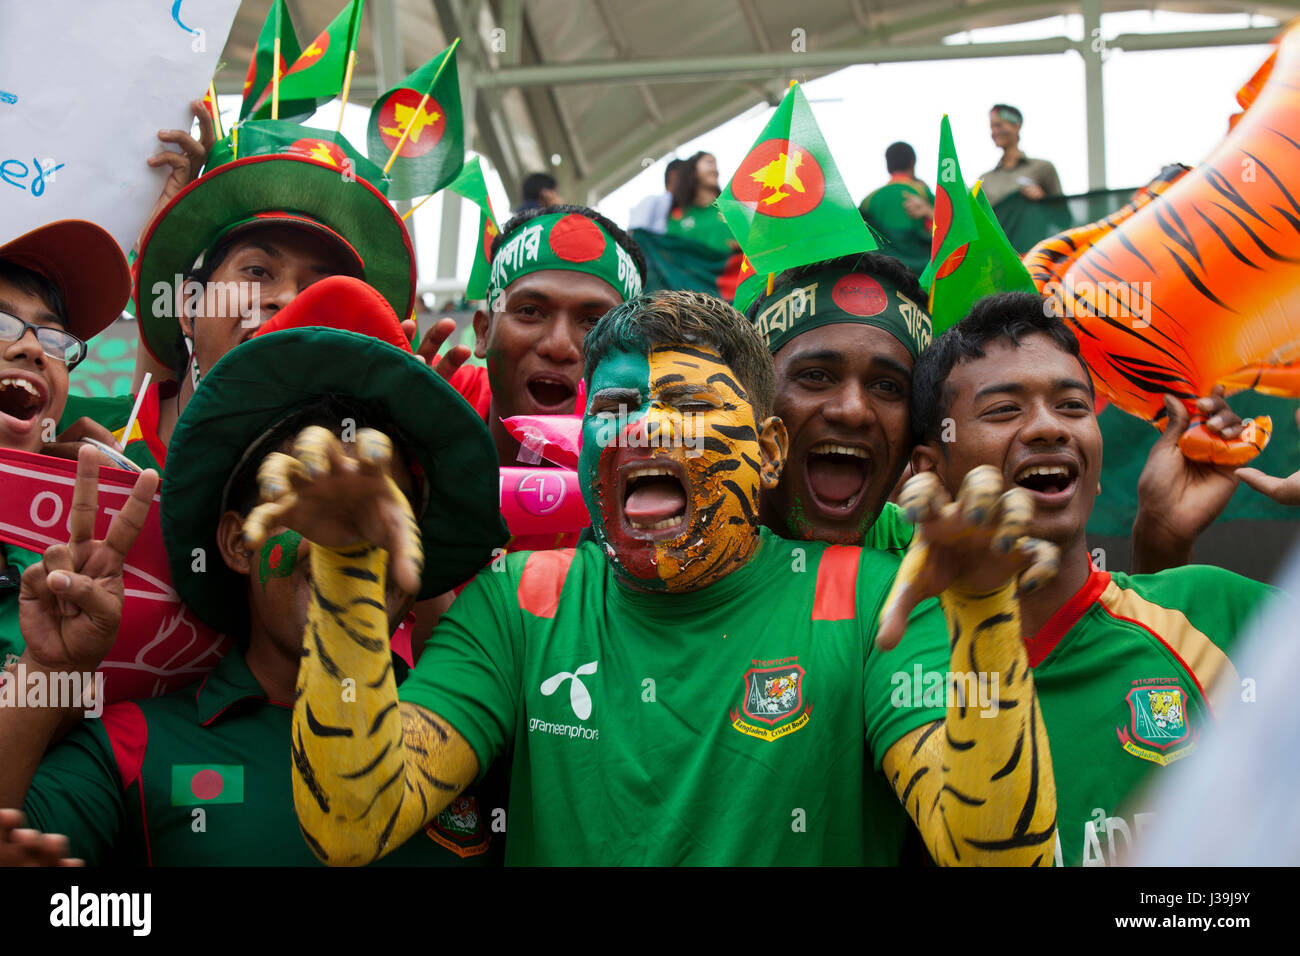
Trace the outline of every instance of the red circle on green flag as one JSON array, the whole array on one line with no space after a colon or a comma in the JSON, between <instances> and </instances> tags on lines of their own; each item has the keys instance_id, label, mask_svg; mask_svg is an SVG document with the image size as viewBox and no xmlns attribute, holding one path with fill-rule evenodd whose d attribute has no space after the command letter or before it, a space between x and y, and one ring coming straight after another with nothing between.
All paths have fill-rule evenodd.
<instances>
[{"instance_id":1,"label":"red circle on green flag","mask_svg":"<svg viewBox=\"0 0 1300 956\"><path fill-rule=\"evenodd\" d=\"M951 198L945 190L940 189L937 194L934 209L934 233L932 247L942 251L951 227L953 210ZM949 253L936 269L934 279L941 279L950 275L960 266L969 247L968 243Z\"/></svg>"},{"instance_id":2,"label":"red circle on green flag","mask_svg":"<svg viewBox=\"0 0 1300 956\"><path fill-rule=\"evenodd\" d=\"M599 258L605 252L606 240L604 234L596 224L584 216L572 212L556 222L550 232L548 241L553 252L562 260L576 263L593 261Z\"/></svg>"},{"instance_id":3,"label":"red circle on green flag","mask_svg":"<svg viewBox=\"0 0 1300 956\"><path fill-rule=\"evenodd\" d=\"M825 179L820 165L810 152L797 143L784 139L769 139L754 147L742 162L730 184L731 193L740 202L753 204L756 212L773 217L788 218L806 215L820 204L825 192Z\"/></svg>"},{"instance_id":4,"label":"red circle on green flag","mask_svg":"<svg viewBox=\"0 0 1300 956\"><path fill-rule=\"evenodd\" d=\"M835 304L845 312L856 316L868 317L880 314L888 307L888 298L886 292L877 280L868 275L853 273L841 277L832 288L831 297Z\"/></svg>"},{"instance_id":5,"label":"red circle on green flag","mask_svg":"<svg viewBox=\"0 0 1300 956\"><path fill-rule=\"evenodd\" d=\"M300 55L298 59L285 75L291 75L309 68L319 61L328 49L330 44L330 38L328 29L316 37L313 41Z\"/></svg>"},{"instance_id":6,"label":"red circle on green flag","mask_svg":"<svg viewBox=\"0 0 1300 956\"><path fill-rule=\"evenodd\" d=\"M341 147L334 143L319 139L304 138L297 140L289 147L288 152L301 155L309 159L330 164L335 167L342 169L347 160L346 154Z\"/></svg>"},{"instance_id":7,"label":"red circle on green flag","mask_svg":"<svg viewBox=\"0 0 1300 956\"><path fill-rule=\"evenodd\" d=\"M283 556L283 548L279 543L273 546L268 557L268 567L273 570L278 570Z\"/></svg>"},{"instance_id":8,"label":"red circle on green flag","mask_svg":"<svg viewBox=\"0 0 1300 956\"><path fill-rule=\"evenodd\" d=\"M191 781L191 790L195 797L202 800L211 800L220 795L224 788L224 779L218 771L210 769L204 769L195 773Z\"/></svg>"},{"instance_id":9,"label":"red circle on green flag","mask_svg":"<svg viewBox=\"0 0 1300 956\"><path fill-rule=\"evenodd\" d=\"M492 244L499 231L498 229L490 219L484 217L484 224L481 245L484 260L490 264Z\"/></svg>"},{"instance_id":10,"label":"red circle on green flag","mask_svg":"<svg viewBox=\"0 0 1300 956\"><path fill-rule=\"evenodd\" d=\"M432 150L442 140L446 124L446 112L432 96L425 100L423 108L417 110L424 93L408 88L401 88L394 92L384 103L380 111L378 126L380 137L390 152L400 140L405 128L409 125L411 129L399 155L405 158L418 157Z\"/></svg>"}]
</instances>

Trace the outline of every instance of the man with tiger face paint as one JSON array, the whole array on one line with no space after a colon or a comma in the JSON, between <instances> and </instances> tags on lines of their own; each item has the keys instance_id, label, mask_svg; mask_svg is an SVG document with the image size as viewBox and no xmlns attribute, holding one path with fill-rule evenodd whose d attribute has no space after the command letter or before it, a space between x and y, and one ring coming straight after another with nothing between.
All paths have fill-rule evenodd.
<instances>
[{"instance_id":1,"label":"man with tiger face paint","mask_svg":"<svg viewBox=\"0 0 1300 956\"><path fill-rule=\"evenodd\" d=\"M295 478L295 495L267 482L250 524L283 523L323 549L352 553L371 545L373 576L339 573L325 557L315 565L313 603L296 692L294 795L301 828L318 857L337 865L364 865L396 849L506 753L511 755L508 864L897 864L911 817L936 860L956 864L1039 864L1049 861L1055 808L1050 763L1018 631L1016 586L1034 587L1054 572L1052 550L1021 535L1032 513L1023 488L1005 494L991 469L972 475L952 505L922 494L911 504L934 506L907 564L873 549L788 541L759 526L755 506L760 490L776 484L786 453L784 427L771 413L773 375L767 347L740 314L708 295L662 292L635 297L604 317L584 342L589 394L580 477L597 539L576 549L506 555L500 570L485 570L457 597L398 695L382 649L351 637L377 631L387 550L394 569L418 563L422 543L407 524L365 529L352 504L393 497L391 488L368 474L329 468L333 436L317 434L298 446L317 466ZM993 690L977 702L968 683L944 696L945 671L965 671L974 658ZM341 694L343 674L356 694Z\"/></svg>"}]
</instances>

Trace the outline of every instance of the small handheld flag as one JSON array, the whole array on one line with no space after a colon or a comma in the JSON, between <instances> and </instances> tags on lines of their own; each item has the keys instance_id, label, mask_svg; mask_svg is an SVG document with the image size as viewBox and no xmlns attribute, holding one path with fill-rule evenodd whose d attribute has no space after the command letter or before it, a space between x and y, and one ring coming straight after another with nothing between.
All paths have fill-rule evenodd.
<instances>
[{"instance_id":1,"label":"small handheld flag","mask_svg":"<svg viewBox=\"0 0 1300 956\"><path fill-rule=\"evenodd\" d=\"M719 208L754 270L760 274L776 273L795 266L878 248L847 190L800 86L794 84L718 199Z\"/></svg>"},{"instance_id":2,"label":"small handheld flag","mask_svg":"<svg viewBox=\"0 0 1300 956\"><path fill-rule=\"evenodd\" d=\"M457 37L448 49L422 66L377 100L370 113L367 138L369 156L377 163L380 156L387 156L385 171L390 177L389 198L395 201L433 193L447 185L460 173L464 163L463 121L455 53L460 41Z\"/></svg>"}]
</instances>

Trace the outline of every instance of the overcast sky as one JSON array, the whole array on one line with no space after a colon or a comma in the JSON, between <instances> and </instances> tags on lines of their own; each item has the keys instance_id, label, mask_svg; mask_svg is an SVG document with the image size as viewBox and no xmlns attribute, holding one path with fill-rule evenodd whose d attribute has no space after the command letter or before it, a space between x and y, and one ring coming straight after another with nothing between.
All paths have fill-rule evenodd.
<instances>
[{"instance_id":1,"label":"overcast sky","mask_svg":"<svg viewBox=\"0 0 1300 956\"><path fill-rule=\"evenodd\" d=\"M949 115L961 166L968 185L997 162L999 153L989 139L988 114L991 104L1004 101L1018 107L1026 117L1020 143L1027 154L1052 160L1067 194L1088 189L1083 63L1073 52L1061 55L854 66L805 84L804 91L852 196L857 200L886 180L883 151L894 140L910 141L918 155L917 175L934 186L940 118ZM1260 45L1152 52L1109 51L1103 70L1107 150L1107 185L1115 188L1145 185L1167 163L1178 161L1193 165L1205 158L1226 135L1228 117L1239 109L1234 94L1266 58L1271 47ZM663 156L646 157L648 168L601 200L598 210L624 226L632 207L643 197L661 189L666 161L704 149L716 155L724 185L772 115L773 107L758 105ZM1107 14L1102 19L1103 35L1270 26L1276 21L1244 14L1203 16L1156 11ZM1082 35L1082 18L1071 15L949 36L947 43L986 42ZM442 193L425 203L413 216L422 282L434 279L442 206ZM463 202L458 278L466 281L477 236L477 209ZM499 177L484 159L485 173L495 210L503 222L519 197L507 197ZM367 109L349 105L343 131L364 150ZM332 128L339 117L335 102L321 109L310 124ZM226 116L238 113L238 97L222 97Z\"/></svg>"}]
</instances>

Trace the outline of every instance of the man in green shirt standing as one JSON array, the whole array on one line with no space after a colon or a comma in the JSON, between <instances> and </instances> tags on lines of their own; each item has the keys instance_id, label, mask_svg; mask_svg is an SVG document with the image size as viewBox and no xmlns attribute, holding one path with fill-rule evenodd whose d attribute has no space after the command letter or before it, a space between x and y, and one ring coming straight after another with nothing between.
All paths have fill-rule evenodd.
<instances>
[{"instance_id":1,"label":"man in green shirt standing","mask_svg":"<svg viewBox=\"0 0 1300 956\"><path fill-rule=\"evenodd\" d=\"M876 234L884 240L883 251L897 258L918 276L925 269L930 259L933 227L934 196L928 186L915 176L916 154L909 143L897 142L888 147L885 154L887 170L890 175L888 183L869 194L859 206L863 218Z\"/></svg>"},{"instance_id":2,"label":"man in green shirt standing","mask_svg":"<svg viewBox=\"0 0 1300 956\"><path fill-rule=\"evenodd\" d=\"M77 715L69 706L0 707L0 806L22 807L35 830L67 835L67 845L28 832L14 833L12 814L0 815L0 864L71 854L92 863L143 865L304 865L315 861L295 826L289 786L291 708L318 552L287 527L271 527L256 550L242 541L241 528L258 500L257 474L307 425L341 434L354 454L364 454L376 437L370 425L404 437L384 475L420 529L428 562L404 581L411 597L382 587L375 598L388 668L398 666L386 640L414 598L440 594L480 568L506 536L498 514L493 445L482 422L439 375L412 355L396 316L377 307L373 290L352 279L330 279L328 307L287 308L205 374L175 432L162 499L162 524L174 584L187 604L207 625L237 638L238 646L199 684L161 698L113 704L44 753L63 718ZM69 545L52 548L23 577L22 622L29 645L13 677L93 672L115 636L122 603L122 560L148 508L158 477L148 470L101 542L79 516L94 513L96 468L84 452L79 464L76 501ZM472 793L462 793L391 861L435 866L485 863L502 815ZM340 328L316 328L328 314L338 317ZM65 602L85 613L64 615Z\"/></svg>"},{"instance_id":3,"label":"man in green shirt standing","mask_svg":"<svg viewBox=\"0 0 1300 956\"><path fill-rule=\"evenodd\" d=\"M317 565L309 628L322 639L305 644L295 715L295 801L304 835L323 860L361 865L395 849L502 756L512 755L508 862L539 864L896 863L909 814L937 858L947 862L1046 863L1052 846L1051 788L1022 647L1008 628L1015 619L1014 577L1024 567L1026 587L1050 572L1050 554L1020 538L1026 496L1001 497L996 475L976 475L942 519L925 526L928 554L886 602L896 559L867 549L789 542L759 528L759 488L774 486L787 455L784 428L771 413L773 382L770 354L744 318L717 299L692 292L637 296L604 317L584 343L589 398L579 472L596 539L573 550L515 554L477 577L444 617L399 697L380 650L364 639L381 624L374 603L384 579ZM298 458L263 476L263 503L246 526L255 544L264 524L288 524L313 541L313 552L374 563L388 550L395 573L418 559L419 542L399 520L365 523L356 503L395 499L364 467L339 464L332 436L319 432L301 437ZM987 693L944 706L943 671L966 665L979 654ZM340 674L358 675L356 705L339 705ZM916 603L941 591L955 645L932 603ZM292 473L297 493L282 493Z\"/></svg>"},{"instance_id":4,"label":"man in green shirt standing","mask_svg":"<svg viewBox=\"0 0 1300 956\"><path fill-rule=\"evenodd\" d=\"M1229 657L1236 639L1256 611L1276 593L1271 588L1219 568L1192 565L1139 575L1097 569L1092 565L1084 531L1099 489L1102 449L1091 382L1073 334L1030 293L1005 293L985 298L919 358L913 379L912 422L918 444L912 458L917 477L957 489L974 468L994 466L1007 482L1029 491L1036 507L1030 533L1058 546L1062 562L1058 576L1021 600L1021 630L1036 680L1051 746L1059 802L1057 864L1111 865L1140 842L1151 817L1142 788L1166 767L1196 754L1198 738L1210 721L1240 701L1240 681ZM1187 421L1170 423L1162 443L1173 449ZM1204 494L1192 496L1193 510L1215 515Z\"/></svg>"}]
</instances>

